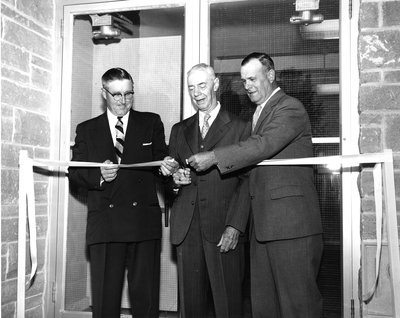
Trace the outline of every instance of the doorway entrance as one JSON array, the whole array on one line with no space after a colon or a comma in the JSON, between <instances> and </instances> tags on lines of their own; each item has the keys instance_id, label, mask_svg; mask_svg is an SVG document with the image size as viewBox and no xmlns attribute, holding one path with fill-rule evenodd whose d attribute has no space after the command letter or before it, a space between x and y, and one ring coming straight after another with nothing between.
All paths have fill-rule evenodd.
<instances>
[{"instance_id":1,"label":"doorway entrance","mask_svg":"<svg viewBox=\"0 0 400 318\"><path fill-rule=\"evenodd\" d=\"M117 3L64 5L63 77L62 122L60 154L62 158L70 159L70 146L74 143L76 126L81 122L102 114L106 109L101 94L101 76L107 70L113 67L122 67L132 75L135 89L134 102L134 110L154 112L160 115L164 126L167 143L172 125L181 119L183 106L182 85L185 45L185 3L173 1L158 1L158 5L149 5L149 1L122 1ZM91 315L91 283L85 239L87 211L86 197L68 185L66 180L60 180L60 216L58 224L57 257L55 311L55 317L82 317ZM161 260L160 312L177 312L177 277L174 251L169 241L168 211L165 205L163 193L160 186L159 195L159 202L163 212L163 238ZM130 304L127 295L127 287L125 283L122 304L122 312L129 313Z\"/></svg>"},{"instance_id":2,"label":"doorway entrance","mask_svg":"<svg viewBox=\"0 0 400 318\"><path fill-rule=\"evenodd\" d=\"M223 106L244 118L250 118L252 108L242 87L238 71L241 59L252 51L267 52L275 60L279 85L289 94L301 100L306 107L312 122L313 130L314 156L320 156L341 154L343 148L341 136L343 128L340 89L339 59L341 52L337 27L334 31L335 37L325 38L328 33L309 32L296 25L290 25L289 20L295 12L292 0L243 1L239 0L149 0L105 1L87 0L82 4L77 0L63 0L62 10L63 24L62 99L60 141L60 158L67 161L70 157L70 146L74 139L76 125L80 122L98 115L104 111L100 91L100 76L110 67L119 66L128 70L133 76L135 84L135 109L142 111L150 111L159 113L164 123L167 143L172 124L195 113L185 88L185 72L193 65L200 62L207 62L213 66L221 80L220 99ZM61 180L59 184L57 239L55 251L57 267L55 277L56 292L54 312L56 317L81 317L90 316L90 300L89 276L85 246L86 211L85 198L70 190L66 180ZM324 298L324 317L350 317L350 311L344 299L349 287L343 279L350 272L354 276L353 270L342 266L348 259L348 255L343 256L343 249L353 249L349 242L343 242L343 174L334 168L317 166L315 170L315 179L319 193L323 219L325 251L319 279L319 285ZM177 310L177 289L174 256L168 240L163 242L164 271L165 305L160 311L173 312ZM320 12L328 20L340 21L340 0L320 1ZM94 24L96 17L106 17L111 20L123 21L119 36L104 38L110 30ZM164 227L164 237L169 237L169 228ZM163 198L160 192L160 203L163 208ZM130 307L126 298L123 307Z\"/></svg>"},{"instance_id":3,"label":"doorway entrance","mask_svg":"<svg viewBox=\"0 0 400 318\"><path fill-rule=\"evenodd\" d=\"M333 26L326 29L289 23L291 17L296 14L292 1L265 1L227 2L210 4L210 61L220 78L221 85L219 90L221 104L242 118L250 120L255 109L255 105L251 103L242 85L239 72L241 59L251 52L266 52L274 59L278 85L288 94L300 100L306 108L311 121L315 156L341 155L340 133L339 70L339 18L340 0L334 1L320 1L318 13L324 15L324 23ZM324 252L318 282L323 298L324 317L341 317L343 308L342 303L342 212L341 175L337 167L315 166L315 182L319 195L324 234Z\"/></svg>"}]
</instances>

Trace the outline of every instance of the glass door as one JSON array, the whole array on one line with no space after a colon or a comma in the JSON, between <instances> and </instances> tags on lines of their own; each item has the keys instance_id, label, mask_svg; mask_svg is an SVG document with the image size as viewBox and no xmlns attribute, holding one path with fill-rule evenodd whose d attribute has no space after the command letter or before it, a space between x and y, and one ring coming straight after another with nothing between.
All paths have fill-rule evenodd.
<instances>
[{"instance_id":1,"label":"glass door","mask_svg":"<svg viewBox=\"0 0 400 318\"><path fill-rule=\"evenodd\" d=\"M70 160L70 146L74 143L76 125L81 122L99 115L105 111L106 107L101 96L101 76L108 69L114 67L122 67L132 75L135 85L134 109L159 113L163 122L167 141L173 124L181 120L185 113L192 112L191 107L183 107L190 102L183 84L185 71L198 61L198 36L198 19L187 18L198 14L199 1L173 0L163 0L107 1L90 3L65 0L63 8L63 40L62 107L61 120L64 124L60 134L60 158ZM66 177L59 183L59 213L57 235L57 262L56 280L53 286L55 293L55 317L80 317L91 316L91 300L90 277L85 239L87 209L85 195L68 185ZM177 312L177 278L175 258L169 239L168 214L164 213L163 239L161 261L160 312ZM127 295L127 286L124 286L122 305L122 313L129 313L130 306ZM165 209L162 191L159 191L160 206Z\"/></svg>"},{"instance_id":2,"label":"glass door","mask_svg":"<svg viewBox=\"0 0 400 318\"><path fill-rule=\"evenodd\" d=\"M328 1L320 1L317 14L323 14L324 22L314 25L290 24L290 18L301 14L295 11L294 1L289 0L281 1L242 1L210 0L202 4L202 15L201 56L213 66L220 79L219 98L223 107L247 120L250 120L255 109L245 93L240 78L240 62L250 52L264 52L270 55L275 61L278 84L286 93L299 99L307 109L312 124L314 156L341 155L343 147L341 138L342 130L342 111L340 103L340 45L339 32L341 5L340 0ZM343 250L349 248L350 241L343 243L343 200L342 188L343 176L338 167L315 166L315 182L319 194L324 232L324 252L318 282L324 301L324 317L339 317L350 315L350 299L344 298L345 290L353 287L342 280L348 276L348 268L344 265L347 260L343 260Z\"/></svg>"},{"instance_id":3,"label":"glass door","mask_svg":"<svg viewBox=\"0 0 400 318\"><path fill-rule=\"evenodd\" d=\"M351 121L357 111L343 107L351 98L349 78L340 70L346 67L342 42L351 42L348 34L349 20L343 12L347 12L348 0L320 1L318 13L324 15L323 29L290 24L290 17L298 14L292 0L128 0L120 1L100 0L60 0L58 8L62 10L62 90L60 123L69 123L60 126L60 160L69 160L71 144L75 136L75 127L80 122L98 115L104 110L101 100L99 83L101 74L110 67L120 66L132 73L135 84L135 107L139 110L146 110L159 113L164 123L167 142L172 124L195 113L186 90L186 73L195 63L206 62L213 66L221 80L219 99L224 107L246 119L251 118L253 109L242 87L239 74L241 59L251 52L260 51L272 55L277 67L277 79L283 90L301 100L307 109L312 123L315 156L357 153L357 139L351 129L358 128ZM359 265L359 209L353 193L357 193L356 175L326 167L315 166L315 181L319 191L324 229L325 251L318 283L324 298L324 317L349 317L352 309L357 316L358 308L351 299L357 299L357 273ZM58 186L58 203L55 280L52 284L55 317L91 317L87 259L85 247L86 206L84 197L70 189L66 178L60 178ZM176 274L167 241L163 243L166 269L161 275L165 277L166 305L161 311L172 312L177 310ZM94 25L96 17L114 20L122 19L126 28L118 36L108 39L94 37L95 32L102 28ZM166 227L164 237L168 236Z\"/></svg>"}]
</instances>

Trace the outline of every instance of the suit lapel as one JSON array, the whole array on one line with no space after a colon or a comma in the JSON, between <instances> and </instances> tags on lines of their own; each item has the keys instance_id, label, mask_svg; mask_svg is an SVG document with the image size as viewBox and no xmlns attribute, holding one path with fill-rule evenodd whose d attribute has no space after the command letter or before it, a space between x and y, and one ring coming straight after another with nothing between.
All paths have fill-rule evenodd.
<instances>
[{"instance_id":1,"label":"suit lapel","mask_svg":"<svg viewBox=\"0 0 400 318\"><path fill-rule=\"evenodd\" d=\"M186 127L185 126L183 130L186 141L189 146L189 147L193 154L198 152L198 140L199 136L198 111L195 115L188 119Z\"/></svg>"},{"instance_id":2,"label":"suit lapel","mask_svg":"<svg viewBox=\"0 0 400 318\"><path fill-rule=\"evenodd\" d=\"M218 114L210 128L209 132L208 132L204 142L205 142L205 150L207 151L213 148L220 140L226 133L226 132L229 128L231 120L228 112L221 109L220 110Z\"/></svg>"},{"instance_id":3,"label":"suit lapel","mask_svg":"<svg viewBox=\"0 0 400 318\"><path fill-rule=\"evenodd\" d=\"M117 160L115 152L112 138L107 117L107 112L100 116L97 124L95 128L92 133L94 145L96 146L93 148L98 149L98 154L102 158L108 158L114 162Z\"/></svg>"},{"instance_id":4,"label":"suit lapel","mask_svg":"<svg viewBox=\"0 0 400 318\"><path fill-rule=\"evenodd\" d=\"M127 130L125 134L125 145L129 145L124 151L122 155L121 162L122 163L134 163L135 161L135 157L134 159L135 153L140 149L135 149L134 145L138 146L137 145L137 142L134 142L138 140L138 138L142 133L141 125L140 122L135 115L135 112L132 110L130 110L128 123Z\"/></svg>"},{"instance_id":5,"label":"suit lapel","mask_svg":"<svg viewBox=\"0 0 400 318\"><path fill-rule=\"evenodd\" d=\"M281 97L285 95L281 88L279 91L274 94L266 104L263 109L260 115L256 125L254 129L254 132L257 132L260 127L262 124L262 123L269 114L274 106L276 106L281 98Z\"/></svg>"},{"instance_id":6,"label":"suit lapel","mask_svg":"<svg viewBox=\"0 0 400 318\"><path fill-rule=\"evenodd\" d=\"M229 113L226 111L221 109L218 114L216 118L210 128L204 141L205 151L209 150L213 148L220 140L226 133L229 128L231 120ZM193 155L199 151L198 147L199 137L198 111L195 115L188 119L186 126L183 129L183 133L187 143Z\"/></svg>"}]
</instances>

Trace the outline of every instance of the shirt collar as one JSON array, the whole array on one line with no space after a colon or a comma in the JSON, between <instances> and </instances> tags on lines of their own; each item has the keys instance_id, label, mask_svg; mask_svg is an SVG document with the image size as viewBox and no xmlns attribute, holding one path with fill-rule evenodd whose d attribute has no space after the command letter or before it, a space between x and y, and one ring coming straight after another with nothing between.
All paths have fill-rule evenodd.
<instances>
[{"instance_id":1,"label":"shirt collar","mask_svg":"<svg viewBox=\"0 0 400 318\"><path fill-rule=\"evenodd\" d=\"M107 115L109 126L110 131L114 142L115 143L116 136L115 127L118 120L117 116L111 113L111 112L107 107ZM128 111L122 118L124 133L126 133L127 129L130 111Z\"/></svg>"},{"instance_id":2,"label":"shirt collar","mask_svg":"<svg viewBox=\"0 0 400 318\"><path fill-rule=\"evenodd\" d=\"M108 120L110 124L110 126L114 127L117 122L118 119L116 118L119 116L114 115L107 107L107 114ZM128 122L130 111L129 111L123 116L122 117L122 121L125 129L126 127Z\"/></svg>"},{"instance_id":3,"label":"shirt collar","mask_svg":"<svg viewBox=\"0 0 400 318\"><path fill-rule=\"evenodd\" d=\"M266 104L271 98L273 95L277 93L280 89L280 87L277 87L271 94L267 99L267 100L260 105L258 105L262 107L260 108L263 109Z\"/></svg>"},{"instance_id":4,"label":"shirt collar","mask_svg":"<svg viewBox=\"0 0 400 318\"><path fill-rule=\"evenodd\" d=\"M221 106L218 100L217 105L214 109L209 112L210 116L209 120L208 121L209 125L211 126L211 125L217 116L220 110ZM199 126L201 129L202 125L203 127L204 119L206 112L200 111L199 109Z\"/></svg>"}]
</instances>

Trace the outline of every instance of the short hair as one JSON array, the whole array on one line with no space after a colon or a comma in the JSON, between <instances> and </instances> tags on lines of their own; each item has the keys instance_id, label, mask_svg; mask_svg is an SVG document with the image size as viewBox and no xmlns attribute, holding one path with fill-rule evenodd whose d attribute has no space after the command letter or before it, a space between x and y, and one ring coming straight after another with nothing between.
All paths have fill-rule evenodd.
<instances>
[{"instance_id":1,"label":"short hair","mask_svg":"<svg viewBox=\"0 0 400 318\"><path fill-rule=\"evenodd\" d=\"M276 70L275 69L274 63L272 59L268 54L264 53L257 52L253 52L245 57L242 61L241 64L241 66L243 66L249 62L250 60L255 59L259 60L267 72L272 69L272 70Z\"/></svg>"},{"instance_id":2,"label":"short hair","mask_svg":"<svg viewBox=\"0 0 400 318\"><path fill-rule=\"evenodd\" d=\"M187 76L189 76L193 71L198 70L203 70L207 72L210 76L211 80L214 80L216 77L214 69L209 65L205 63L200 63L195 65L187 72Z\"/></svg>"},{"instance_id":3,"label":"short hair","mask_svg":"<svg viewBox=\"0 0 400 318\"><path fill-rule=\"evenodd\" d=\"M112 68L106 71L103 75L101 79L102 79L102 84L103 86L107 83L111 81L118 80L125 80L123 79L129 80L133 83L132 77L131 76L127 71L123 69L118 67L119 68Z\"/></svg>"}]
</instances>

